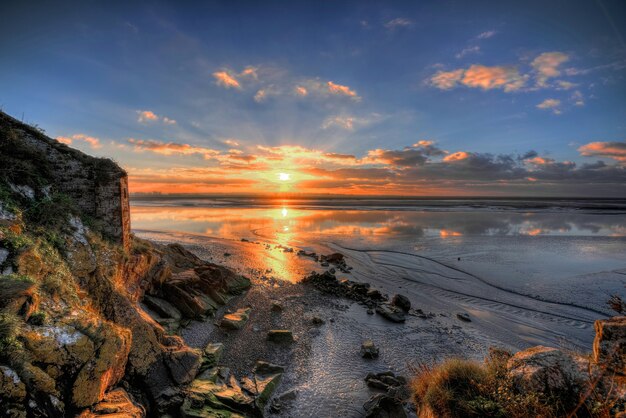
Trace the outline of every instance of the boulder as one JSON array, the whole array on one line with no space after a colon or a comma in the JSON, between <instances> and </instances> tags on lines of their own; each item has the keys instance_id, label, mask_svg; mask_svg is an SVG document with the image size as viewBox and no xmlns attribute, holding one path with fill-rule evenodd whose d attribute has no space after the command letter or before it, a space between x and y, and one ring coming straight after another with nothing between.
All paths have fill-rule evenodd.
<instances>
[{"instance_id":1,"label":"boulder","mask_svg":"<svg viewBox=\"0 0 626 418\"><path fill-rule=\"evenodd\" d=\"M257 404L262 408L270 398L278 386L284 372L284 367L262 361L258 361L255 366L254 373L254 380L257 398L256 399Z\"/></svg>"},{"instance_id":2,"label":"boulder","mask_svg":"<svg viewBox=\"0 0 626 418\"><path fill-rule=\"evenodd\" d=\"M395 306L385 303L376 306L376 312L385 318L393 322L399 323L403 323L406 319L405 314L403 310Z\"/></svg>"},{"instance_id":3,"label":"boulder","mask_svg":"<svg viewBox=\"0 0 626 418\"><path fill-rule=\"evenodd\" d=\"M471 320L470 316L466 313L457 313L456 316L458 319L464 322L471 322Z\"/></svg>"},{"instance_id":4,"label":"boulder","mask_svg":"<svg viewBox=\"0 0 626 418\"><path fill-rule=\"evenodd\" d=\"M222 343L209 343L204 349L203 353L203 357L201 370L203 370L217 366L221 357L224 348Z\"/></svg>"},{"instance_id":5,"label":"boulder","mask_svg":"<svg viewBox=\"0 0 626 418\"><path fill-rule=\"evenodd\" d=\"M169 302L163 299L148 295L145 295L143 301L147 306L159 315L164 318L169 318L174 319L179 321L182 319L182 315L180 311L173 305Z\"/></svg>"},{"instance_id":6,"label":"boulder","mask_svg":"<svg viewBox=\"0 0 626 418\"><path fill-rule=\"evenodd\" d=\"M521 390L542 394L547 397L554 396L560 399L566 408L575 406L579 399L580 394L584 392L588 387L589 382L600 377L599 369L589 362L589 360L582 357L568 354L558 349L540 346L536 346L517 353L510 358L507 363L507 371L514 384Z\"/></svg>"},{"instance_id":7,"label":"boulder","mask_svg":"<svg viewBox=\"0 0 626 418\"><path fill-rule=\"evenodd\" d=\"M238 330L242 328L247 323L251 309L249 308L241 308L236 311L237 312L225 314L220 322L220 326L225 329L230 330Z\"/></svg>"},{"instance_id":8,"label":"boulder","mask_svg":"<svg viewBox=\"0 0 626 418\"><path fill-rule=\"evenodd\" d=\"M202 363L202 354L199 350L186 347L182 348L182 349L170 352L166 359L166 363L168 366L172 377L175 382L182 385L190 383L194 379L198 372Z\"/></svg>"},{"instance_id":9,"label":"boulder","mask_svg":"<svg viewBox=\"0 0 626 418\"><path fill-rule=\"evenodd\" d=\"M368 359L373 359L378 358L379 354L379 348L375 346L375 345L372 340L367 340L362 343L361 347L360 352L361 357Z\"/></svg>"},{"instance_id":10,"label":"boulder","mask_svg":"<svg viewBox=\"0 0 626 418\"><path fill-rule=\"evenodd\" d=\"M411 303L409 299L405 296L400 294L395 294L392 299L391 304L401 309L406 312L408 312L409 311L411 307Z\"/></svg>"},{"instance_id":11,"label":"boulder","mask_svg":"<svg viewBox=\"0 0 626 418\"><path fill-rule=\"evenodd\" d=\"M402 400L386 394L375 394L364 404L365 414L365 418L405 418L408 416L403 406Z\"/></svg>"},{"instance_id":12,"label":"boulder","mask_svg":"<svg viewBox=\"0 0 626 418\"><path fill-rule=\"evenodd\" d=\"M333 264L342 263L344 260L344 256L340 253L333 253L329 255L326 255L325 257L325 261L327 261L329 263L335 263Z\"/></svg>"},{"instance_id":13,"label":"boulder","mask_svg":"<svg viewBox=\"0 0 626 418\"><path fill-rule=\"evenodd\" d=\"M365 381L368 386L369 387L382 390L389 392L393 392L395 396L399 396L403 399L408 398L409 394L406 377L400 376L396 376L392 371L385 371L387 372L375 373L370 373L366 376Z\"/></svg>"},{"instance_id":14,"label":"boulder","mask_svg":"<svg viewBox=\"0 0 626 418\"><path fill-rule=\"evenodd\" d=\"M279 343L290 343L294 341L293 333L289 330L269 330L267 337L268 341Z\"/></svg>"},{"instance_id":15,"label":"boulder","mask_svg":"<svg viewBox=\"0 0 626 418\"><path fill-rule=\"evenodd\" d=\"M626 316L619 316L604 320L597 320L594 325L596 333L593 345L593 357L595 362L611 371L621 374L626 374Z\"/></svg>"}]
</instances>

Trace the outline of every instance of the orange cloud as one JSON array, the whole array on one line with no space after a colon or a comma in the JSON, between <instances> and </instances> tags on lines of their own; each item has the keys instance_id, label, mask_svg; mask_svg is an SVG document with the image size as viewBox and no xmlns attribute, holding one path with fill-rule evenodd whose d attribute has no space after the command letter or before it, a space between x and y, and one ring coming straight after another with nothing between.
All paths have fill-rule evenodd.
<instances>
[{"instance_id":1,"label":"orange cloud","mask_svg":"<svg viewBox=\"0 0 626 418\"><path fill-rule=\"evenodd\" d=\"M610 158L622 162L626 162L626 142L609 141L611 142L592 142L579 147L578 150L583 156L593 156Z\"/></svg>"},{"instance_id":2,"label":"orange cloud","mask_svg":"<svg viewBox=\"0 0 626 418\"><path fill-rule=\"evenodd\" d=\"M471 65L465 72L462 82L465 86L476 88L481 88L485 90L501 88L506 92L510 92L518 90L525 85L526 78L520 74L518 70L514 67L509 67L497 66L491 67L480 65Z\"/></svg>"},{"instance_id":3,"label":"orange cloud","mask_svg":"<svg viewBox=\"0 0 626 418\"><path fill-rule=\"evenodd\" d=\"M214 78L216 79L216 83L221 86L225 88L232 88L241 89L241 85L236 78L225 71L219 71L213 73Z\"/></svg>"},{"instance_id":4,"label":"orange cloud","mask_svg":"<svg viewBox=\"0 0 626 418\"><path fill-rule=\"evenodd\" d=\"M83 142L89 145L90 148L95 149L101 148L102 146L99 139L94 137L89 136L82 134L75 134L70 137L66 137L60 136L55 139L59 142L68 145L72 145L76 141Z\"/></svg>"},{"instance_id":5,"label":"orange cloud","mask_svg":"<svg viewBox=\"0 0 626 418\"><path fill-rule=\"evenodd\" d=\"M208 159L219 154L219 151L207 148L194 146L187 144L183 144L171 142L166 143L164 142L152 140L144 140L131 138L127 141L134 146L135 150L140 151L148 151L159 154L168 156L177 154L182 155L187 155L198 154L203 155L205 159Z\"/></svg>"},{"instance_id":6,"label":"orange cloud","mask_svg":"<svg viewBox=\"0 0 626 418\"><path fill-rule=\"evenodd\" d=\"M329 80L327 83L328 90L331 94L347 96L355 100L359 100L360 99L356 92L356 91L350 89L348 86L337 84Z\"/></svg>"},{"instance_id":7,"label":"orange cloud","mask_svg":"<svg viewBox=\"0 0 626 418\"><path fill-rule=\"evenodd\" d=\"M159 118L155 113L149 110L145 110L143 111L137 111L138 115L138 122L142 123L147 122L153 121L157 121Z\"/></svg>"},{"instance_id":8,"label":"orange cloud","mask_svg":"<svg viewBox=\"0 0 626 418\"><path fill-rule=\"evenodd\" d=\"M454 88L461 79L463 77L464 71L463 69L459 69L452 71L440 71L431 77L430 83L436 87L443 90L448 90Z\"/></svg>"},{"instance_id":9,"label":"orange cloud","mask_svg":"<svg viewBox=\"0 0 626 418\"><path fill-rule=\"evenodd\" d=\"M296 86L294 90L296 94L296 95L303 96L303 97L308 95L308 90L304 87L300 86Z\"/></svg>"},{"instance_id":10,"label":"orange cloud","mask_svg":"<svg viewBox=\"0 0 626 418\"><path fill-rule=\"evenodd\" d=\"M466 152L462 151L461 151L445 156L443 159L444 162L451 162L463 160L468 158L470 154Z\"/></svg>"}]
</instances>

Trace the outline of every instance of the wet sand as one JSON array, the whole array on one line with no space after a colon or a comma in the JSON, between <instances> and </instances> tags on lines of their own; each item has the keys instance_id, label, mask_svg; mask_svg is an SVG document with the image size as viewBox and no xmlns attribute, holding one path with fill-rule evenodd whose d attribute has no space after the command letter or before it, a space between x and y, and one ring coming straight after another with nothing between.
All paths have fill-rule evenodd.
<instances>
[{"instance_id":1,"label":"wet sand","mask_svg":"<svg viewBox=\"0 0 626 418\"><path fill-rule=\"evenodd\" d=\"M502 274L515 274L516 269L524 270L506 252L507 246L493 242L499 249L493 257L493 249L465 244L462 251L453 251L454 245L443 247L431 242L419 251L399 245L381 245L377 248L359 247L359 242L348 237L330 242L321 240L294 247L294 252L285 252L280 243L270 237L255 236L258 240L250 242L183 233L136 231L139 236L162 242L180 242L202 258L230 267L254 280L252 290L230 303L226 309L252 306L250 320L242 330L225 332L215 326L212 321L191 323L181 334L188 344L199 347L210 341L225 342L225 353L222 363L241 376L251 369L255 361L262 359L287 366L287 372L277 394L293 389L298 391L297 400L284 408L278 416L362 416L362 405L373 392L363 380L367 373L389 370L408 376L411 365L436 362L451 356L481 359L491 345L516 350L539 344L588 351L593 337L593 321L610 314L602 302L606 293L620 288L626 281L626 262L604 263L615 269L598 272L593 262L583 263L588 267L573 266L577 274L573 277L567 270L549 282L537 279L530 289L525 282L497 279ZM323 254L342 252L353 271L337 276L368 283L391 296L397 293L407 295L414 307L435 314L430 320L409 315L405 324L394 324L376 315L368 315L364 307L352 301L321 294L310 286L297 282L312 270L321 272L327 269L311 259L296 254L299 248ZM276 328L291 329L297 341L288 346L266 342L267 330ZM514 243L524 258L549 251L550 243L518 242ZM359 354L360 344L370 338L380 347L381 355L377 360L363 360ZM271 312L271 304L277 301L285 308L281 313ZM469 314L473 322L463 322L455 317L460 312ZM320 327L310 323L314 315L326 321ZM536 268L545 272L538 255ZM572 242L573 250L578 252L581 243ZM623 243L617 241L617 251Z\"/></svg>"}]
</instances>

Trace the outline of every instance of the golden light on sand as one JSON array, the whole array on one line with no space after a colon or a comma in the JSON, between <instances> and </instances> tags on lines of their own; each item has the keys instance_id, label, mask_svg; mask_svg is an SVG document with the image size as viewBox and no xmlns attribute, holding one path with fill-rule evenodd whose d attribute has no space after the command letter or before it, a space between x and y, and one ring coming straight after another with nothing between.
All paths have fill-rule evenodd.
<instances>
[{"instance_id":1,"label":"golden light on sand","mask_svg":"<svg viewBox=\"0 0 626 418\"><path fill-rule=\"evenodd\" d=\"M280 181L289 181L291 178L291 174L289 173L280 172L282 173L278 173L278 177Z\"/></svg>"}]
</instances>

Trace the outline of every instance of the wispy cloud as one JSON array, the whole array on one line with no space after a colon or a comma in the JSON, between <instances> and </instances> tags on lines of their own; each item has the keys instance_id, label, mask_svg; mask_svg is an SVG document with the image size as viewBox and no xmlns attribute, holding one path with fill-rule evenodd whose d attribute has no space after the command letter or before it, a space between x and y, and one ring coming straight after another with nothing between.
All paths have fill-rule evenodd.
<instances>
[{"instance_id":1,"label":"wispy cloud","mask_svg":"<svg viewBox=\"0 0 626 418\"><path fill-rule=\"evenodd\" d=\"M413 23L410 19L406 18L399 17L393 19L386 22L384 26L388 29L392 30L403 27L408 27L413 25Z\"/></svg>"},{"instance_id":2,"label":"wispy cloud","mask_svg":"<svg viewBox=\"0 0 626 418\"><path fill-rule=\"evenodd\" d=\"M460 59L467 55L471 54L475 54L480 52L480 47L476 45L474 46L470 46L465 48L455 55L457 59Z\"/></svg>"},{"instance_id":3,"label":"wispy cloud","mask_svg":"<svg viewBox=\"0 0 626 418\"><path fill-rule=\"evenodd\" d=\"M537 105L535 106L538 108L544 110L550 110L555 114L560 114L563 112L560 110L561 102L559 99L549 98L543 101Z\"/></svg>"},{"instance_id":4,"label":"wispy cloud","mask_svg":"<svg viewBox=\"0 0 626 418\"><path fill-rule=\"evenodd\" d=\"M68 145L72 145L76 142L82 142L86 144L93 149L98 149L102 147L100 140L98 138L82 134L75 134L69 137L61 136L57 137L56 140L61 143Z\"/></svg>"},{"instance_id":5,"label":"wispy cloud","mask_svg":"<svg viewBox=\"0 0 626 418\"><path fill-rule=\"evenodd\" d=\"M440 89L447 90L451 89L460 84L472 88L480 88L484 90L501 89L507 92L511 92L516 91L522 88L527 80L527 76L521 75L516 67L493 66L493 67L475 64L466 69L458 69L450 71L439 71L430 78L430 84Z\"/></svg>"},{"instance_id":6,"label":"wispy cloud","mask_svg":"<svg viewBox=\"0 0 626 418\"><path fill-rule=\"evenodd\" d=\"M165 116L161 117L157 115L157 114L150 110L137 110L136 112L138 116L137 122L142 123L148 123L161 121L167 125L173 125L177 123L176 120L170 118Z\"/></svg>"},{"instance_id":7,"label":"wispy cloud","mask_svg":"<svg viewBox=\"0 0 626 418\"><path fill-rule=\"evenodd\" d=\"M494 30L490 30L481 33L475 38L480 39L487 39L493 37L497 32Z\"/></svg>"},{"instance_id":8,"label":"wispy cloud","mask_svg":"<svg viewBox=\"0 0 626 418\"><path fill-rule=\"evenodd\" d=\"M235 76L226 71L218 71L213 73L213 77L216 79L216 84L225 88L230 88L241 89L241 85Z\"/></svg>"},{"instance_id":9,"label":"wispy cloud","mask_svg":"<svg viewBox=\"0 0 626 418\"><path fill-rule=\"evenodd\" d=\"M536 82L539 87L545 87L548 80L555 77L559 76L561 73L559 69L560 65L566 62L570 59L567 54L560 52L545 52L536 57L531 63L531 65L534 69L536 73Z\"/></svg>"}]
</instances>

